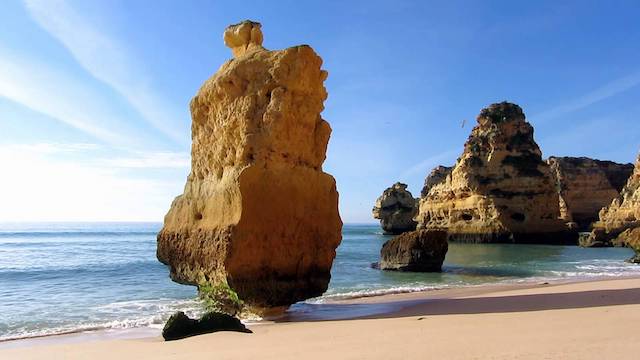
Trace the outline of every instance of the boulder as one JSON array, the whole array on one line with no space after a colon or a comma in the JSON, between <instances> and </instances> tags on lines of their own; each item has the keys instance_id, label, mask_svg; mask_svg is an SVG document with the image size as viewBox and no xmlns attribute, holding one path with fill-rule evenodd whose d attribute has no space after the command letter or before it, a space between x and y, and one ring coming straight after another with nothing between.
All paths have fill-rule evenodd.
<instances>
[{"instance_id":1,"label":"boulder","mask_svg":"<svg viewBox=\"0 0 640 360\"><path fill-rule=\"evenodd\" d=\"M621 164L609 161L604 161L581 157L550 157L547 161L551 169L560 198L560 208L561 218L568 223L576 223L578 231L589 231L592 223L598 220L598 213L604 207L610 204L613 199L619 196L622 189L633 171L633 164Z\"/></svg>"},{"instance_id":2,"label":"boulder","mask_svg":"<svg viewBox=\"0 0 640 360\"><path fill-rule=\"evenodd\" d=\"M449 240L469 242L493 242L571 244L577 244L577 232L570 232L560 217L559 198L548 164L542 160L541 152L533 137L534 129L525 119L524 113L518 105L505 102L491 105L482 110L458 160L450 174L441 182L432 186L425 197L421 198L419 212L417 216L418 229L448 231Z\"/></svg>"},{"instance_id":3,"label":"boulder","mask_svg":"<svg viewBox=\"0 0 640 360\"><path fill-rule=\"evenodd\" d=\"M599 218L597 222L593 224L593 229L591 233L591 239L593 243L603 243L609 246L624 246L624 243L618 239L620 234L629 229L634 229L640 226L640 155L635 164L634 170L632 174L618 196L612 200L610 204L599 212Z\"/></svg>"},{"instance_id":4,"label":"boulder","mask_svg":"<svg viewBox=\"0 0 640 360\"><path fill-rule=\"evenodd\" d=\"M383 270L411 271L412 272L440 272L448 249L447 233L443 231L439 231L417 230L400 235L386 242L381 249L381 260L378 267Z\"/></svg>"},{"instance_id":5,"label":"boulder","mask_svg":"<svg viewBox=\"0 0 640 360\"><path fill-rule=\"evenodd\" d=\"M322 170L331 129L328 123L320 116L327 93L323 84L328 72L321 69L322 59L306 44L272 52L262 47L261 24L246 21L227 28L224 34L225 44L233 50L234 58L224 63L215 74L204 83L191 102L192 128L191 169L183 193L174 200L164 220L164 225L157 238L157 258L170 267L170 276L175 281L188 284L228 285L251 310L258 313L274 308L282 308L301 300L322 295L327 290L335 251L341 240L342 223L338 211L338 195L334 178Z\"/></svg>"},{"instance_id":6,"label":"boulder","mask_svg":"<svg viewBox=\"0 0 640 360\"><path fill-rule=\"evenodd\" d=\"M398 182L386 189L383 193L377 200L372 212L375 219L380 219L381 226L385 234L400 234L409 231L415 230L417 224L414 218L417 213L418 207L418 199L413 198L412 194L407 189L407 185Z\"/></svg>"},{"instance_id":7,"label":"boulder","mask_svg":"<svg viewBox=\"0 0 640 360\"><path fill-rule=\"evenodd\" d=\"M236 318L226 314L214 312L207 313L200 319L192 319L182 312L176 312L169 318L164 327L162 333L163 338L167 341L181 339L192 336L221 331L231 331L247 333L253 333L248 329Z\"/></svg>"}]
</instances>

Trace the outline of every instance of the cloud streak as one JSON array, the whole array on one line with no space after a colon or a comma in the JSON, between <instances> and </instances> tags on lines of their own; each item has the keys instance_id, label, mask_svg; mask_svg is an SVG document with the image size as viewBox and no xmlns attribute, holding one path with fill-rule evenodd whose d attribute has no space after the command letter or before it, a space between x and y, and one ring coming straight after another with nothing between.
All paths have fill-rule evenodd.
<instances>
[{"instance_id":1,"label":"cloud streak","mask_svg":"<svg viewBox=\"0 0 640 360\"><path fill-rule=\"evenodd\" d=\"M640 85L640 71L621 78L617 79L606 84L601 87L586 94L565 104L541 113L535 115L530 118L542 121L555 118L565 114L579 110L627 91L639 85Z\"/></svg>"},{"instance_id":2,"label":"cloud streak","mask_svg":"<svg viewBox=\"0 0 640 360\"><path fill-rule=\"evenodd\" d=\"M126 99L130 104L146 121L170 138L183 145L188 137L187 131L179 126L180 113L165 104L169 102L157 95L153 88L150 75L145 71L145 66L137 61L135 56L128 51L125 45L96 25L80 13L69 3L63 0L54 1L30 0L25 0L26 7L32 18L44 29L62 44L72 55L80 65L94 77L112 88Z\"/></svg>"},{"instance_id":3,"label":"cloud streak","mask_svg":"<svg viewBox=\"0 0 640 360\"><path fill-rule=\"evenodd\" d=\"M412 166L401 173L400 178L404 180L414 175L420 174L425 175L433 168L446 162L450 162L458 154L459 150L452 149L447 151L440 153L425 159L422 161Z\"/></svg>"}]
</instances>

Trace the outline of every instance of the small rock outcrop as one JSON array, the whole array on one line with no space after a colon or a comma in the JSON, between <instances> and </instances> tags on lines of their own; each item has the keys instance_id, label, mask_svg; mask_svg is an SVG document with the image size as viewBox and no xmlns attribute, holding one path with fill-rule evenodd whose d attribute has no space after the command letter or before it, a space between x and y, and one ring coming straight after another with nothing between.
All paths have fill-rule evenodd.
<instances>
[{"instance_id":1,"label":"small rock outcrop","mask_svg":"<svg viewBox=\"0 0 640 360\"><path fill-rule=\"evenodd\" d=\"M430 174L426 178L421 193L421 197L426 197L433 186L437 185L444 182L453 169L453 167L448 167L440 165L433 169Z\"/></svg>"},{"instance_id":2,"label":"small rock outcrop","mask_svg":"<svg viewBox=\"0 0 640 360\"><path fill-rule=\"evenodd\" d=\"M631 259L627 260L632 263L640 264L640 227L632 229L628 229L619 235L618 239L626 246L634 250L635 254Z\"/></svg>"},{"instance_id":3,"label":"small rock outcrop","mask_svg":"<svg viewBox=\"0 0 640 360\"><path fill-rule=\"evenodd\" d=\"M169 266L172 280L188 284L227 284L252 311L287 306L301 300L321 295L326 291L330 278L330 271L341 236L342 223L338 211L338 195L334 178L321 170L332 128L320 116L327 93L323 84L328 72L321 69L322 59L307 44L271 52L263 47L260 23L246 21L227 28L224 34L225 44L233 50L234 58L224 63L216 73L204 83L191 102L192 128L192 163L183 194L174 200L158 235L157 258Z\"/></svg>"},{"instance_id":4,"label":"small rock outcrop","mask_svg":"<svg viewBox=\"0 0 640 360\"><path fill-rule=\"evenodd\" d=\"M163 338L167 341L182 339L192 336L221 331L232 331L246 333L253 333L248 329L236 318L226 314L214 312L207 313L200 319L191 319L183 312L177 312L169 318L164 327L162 333Z\"/></svg>"},{"instance_id":5,"label":"small rock outcrop","mask_svg":"<svg viewBox=\"0 0 640 360\"><path fill-rule=\"evenodd\" d=\"M386 242L381 249L381 260L379 264L380 269L385 270L389 270L419 272L440 272L448 249L447 233L443 231L439 231L417 230L400 235Z\"/></svg>"},{"instance_id":6,"label":"small rock outcrop","mask_svg":"<svg viewBox=\"0 0 640 360\"><path fill-rule=\"evenodd\" d=\"M561 217L566 223L575 222L580 232L589 230L592 223L598 220L598 214L600 210L610 204L613 199L619 196L622 189L633 171L633 164L620 164L613 162L596 160L583 157L579 158L573 157L550 157L547 161L552 171L560 198L560 209Z\"/></svg>"},{"instance_id":7,"label":"small rock outcrop","mask_svg":"<svg viewBox=\"0 0 640 360\"><path fill-rule=\"evenodd\" d=\"M385 234L400 234L409 231L415 230L417 224L414 218L418 210L418 202L407 189L407 185L398 182L386 189L383 193L377 200L372 212L375 219L379 219L383 230Z\"/></svg>"},{"instance_id":8,"label":"small rock outcrop","mask_svg":"<svg viewBox=\"0 0 640 360\"><path fill-rule=\"evenodd\" d=\"M619 196L613 199L609 206L602 209L599 214L599 220L593 224L593 229L587 246L624 246L624 242L617 237L628 229L632 229L640 227L640 155L635 164L634 171L621 191Z\"/></svg>"},{"instance_id":9,"label":"small rock outcrop","mask_svg":"<svg viewBox=\"0 0 640 360\"><path fill-rule=\"evenodd\" d=\"M464 146L464 150L450 174L441 182L431 187L426 195L420 201L418 219L418 229L443 230L448 232L450 240L469 242L502 242L564 244L577 242L577 233L570 233L560 217L558 194L548 164L542 160L541 152L533 137L534 129L525 119L524 113L518 105L502 102L483 109L477 118L477 123Z\"/></svg>"}]
</instances>

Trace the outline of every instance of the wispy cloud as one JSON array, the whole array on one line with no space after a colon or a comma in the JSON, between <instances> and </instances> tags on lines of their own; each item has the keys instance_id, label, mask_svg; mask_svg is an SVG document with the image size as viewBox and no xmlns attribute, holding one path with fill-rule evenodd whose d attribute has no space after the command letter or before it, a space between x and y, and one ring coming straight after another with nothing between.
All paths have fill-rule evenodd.
<instances>
[{"instance_id":1,"label":"wispy cloud","mask_svg":"<svg viewBox=\"0 0 640 360\"><path fill-rule=\"evenodd\" d=\"M190 156L188 153L178 152L136 152L131 156L114 158L105 160L104 163L107 165L120 168L172 168L179 169L184 168L188 169L190 166Z\"/></svg>"},{"instance_id":2,"label":"wispy cloud","mask_svg":"<svg viewBox=\"0 0 640 360\"><path fill-rule=\"evenodd\" d=\"M576 99L569 101L565 104L535 115L530 118L540 121L556 118L565 114L580 110L594 104L612 97L629 90L639 85L640 85L640 71L612 81Z\"/></svg>"},{"instance_id":3,"label":"wispy cloud","mask_svg":"<svg viewBox=\"0 0 640 360\"><path fill-rule=\"evenodd\" d=\"M420 174L425 176L430 170L439 165L451 165L450 162L452 162L461 150L459 149L452 149L447 151L431 156L416 164L401 173L400 178L401 179L405 180L411 176Z\"/></svg>"},{"instance_id":4,"label":"wispy cloud","mask_svg":"<svg viewBox=\"0 0 640 360\"><path fill-rule=\"evenodd\" d=\"M188 138L187 129L180 126L180 113L167 105L169 102L157 95L152 86L151 76L147 72L145 66L137 61L136 56L130 53L126 46L104 29L97 26L65 0L25 0L26 8L37 23L65 46L78 62L85 69L97 79L108 85L124 97L142 116L149 123L165 134L179 143L184 144Z\"/></svg>"},{"instance_id":5,"label":"wispy cloud","mask_svg":"<svg viewBox=\"0 0 640 360\"><path fill-rule=\"evenodd\" d=\"M24 106L58 120L108 143L113 144L131 143L132 139L124 135L127 128L126 124L120 121L107 102L102 101L102 97L86 84L61 71L53 69L46 64L0 49L0 95Z\"/></svg>"}]
</instances>

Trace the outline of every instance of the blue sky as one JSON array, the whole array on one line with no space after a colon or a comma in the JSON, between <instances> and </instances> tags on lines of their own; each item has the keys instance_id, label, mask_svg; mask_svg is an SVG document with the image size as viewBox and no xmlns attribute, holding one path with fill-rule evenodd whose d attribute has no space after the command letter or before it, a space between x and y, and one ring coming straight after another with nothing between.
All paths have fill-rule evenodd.
<instances>
[{"instance_id":1,"label":"blue sky","mask_svg":"<svg viewBox=\"0 0 640 360\"><path fill-rule=\"evenodd\" d=\"M324 60L329 96L323 116L334 128L324 169L336 177L340 194L340 209L344 222L372 222L370 211L377 196L394 181L405 181L416 196L426 175L437 164L451 165L456 160L482 106L505 99L520 104L535 128L535 137L546 156L585 156L631 163L640 149L640 4L636 1L370 1L109 1L11 0L0 3L0 200L0 221L38 221L161 220L175 195L180 194L189 171L190 119L187 104L200 86L231 54L222 41L223 28L246 18L262 22L266 48L278 49L302 43L312 45Z\"/></svg>"}]
</instances>

